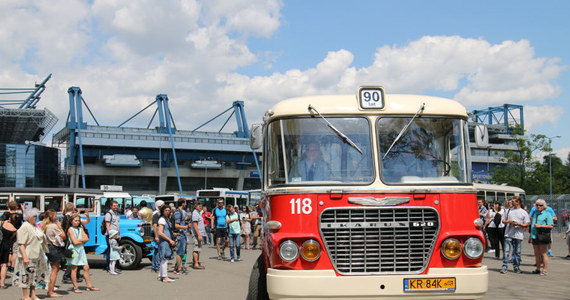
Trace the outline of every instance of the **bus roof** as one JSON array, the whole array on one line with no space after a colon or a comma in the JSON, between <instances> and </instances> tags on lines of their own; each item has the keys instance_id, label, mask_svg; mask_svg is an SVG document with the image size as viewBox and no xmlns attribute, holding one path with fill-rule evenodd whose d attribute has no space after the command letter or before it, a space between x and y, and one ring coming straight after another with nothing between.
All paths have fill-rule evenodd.
<instances>
[{"instance_id":1,"label":"bus roof","mask_svg":"<svg viewBox=\"0 0 570 300\"><path fill-rule=\"evenodd\" d=\"M102 195L103 193L101 190L97 189L68 188L54 188L32 187L0 187L0 193L12 193L27 194L25 193L32 194L73 194L71 193L80 194L93 194Z\"/></svg>"},{"instance_id":2,"label":"bus roof","mask_svg":"<svg viewBox=\"0 0 570 300\"><path fill-rule=\"evenodd\" d=\"M523 189L516 187L505 185L492 184L474 183L474 188L478 191L500 191L505 192L518 193L525 194L525 192Z\"/></svg>"},{"instance_id":3,"label":"bus roof","mask_svg":"<svg viewBox=\"0 0 570 300\"><path fill-rule=\"evenodd\" d=\"M356 95L328 95L308 96L288 99L280 102L273 107L271 111L271 118L296 115L315 115L307 109L309 104L314 107L322 114L359 114L363 115L372 114L393 114L412 115L416 113L421 105L425 102L425 107L422 115L444 115L457 116L467 118L467 112L464 106L454 100L437 97L421 95L393 94L385 94L385 106L381 109L360 109Z\"/></svg>"}]
</instances>

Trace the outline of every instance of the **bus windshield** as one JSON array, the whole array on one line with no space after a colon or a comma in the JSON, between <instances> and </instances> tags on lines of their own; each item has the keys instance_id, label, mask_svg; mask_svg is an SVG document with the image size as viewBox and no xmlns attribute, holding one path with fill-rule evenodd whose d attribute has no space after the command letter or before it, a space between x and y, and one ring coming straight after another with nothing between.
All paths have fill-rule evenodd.
<instances>
[{"instance_id":1,"label":"bus windshield","mask_svg":"<svg viewBox=\"0 0 570 300\"><path fill-rule=\"evenodd\" d=\"M268 125L268 144L267 171L268 185L291 184L367 184L373 180L373 170L370 126L368 120L363 117L327 117L326 121L320 118L311 117L276 120ZM339 130L355 145L352 145L339 137ZM327 121L335 127L336 131L329 126Z\"/></svg>"},{"instance_id":2,"label":"bus windshield","mask_svg":"<svg viewBox=\"0 0 570 300\"><path fill-rule=\"evenodd\" d=\"M470 181L467 171L464 145L463 141L465 122L459 119L431 117L422 117L413 120L408 128L401 135L399 140L395 140L405 126L411 121L412 117L383 117L378 119L376 128L379 145L380 158L382 162L382 170L381 175L382 181L388 184L420 184L428 182L433 183L465 183Z\"/></svg>"}]
</instances>

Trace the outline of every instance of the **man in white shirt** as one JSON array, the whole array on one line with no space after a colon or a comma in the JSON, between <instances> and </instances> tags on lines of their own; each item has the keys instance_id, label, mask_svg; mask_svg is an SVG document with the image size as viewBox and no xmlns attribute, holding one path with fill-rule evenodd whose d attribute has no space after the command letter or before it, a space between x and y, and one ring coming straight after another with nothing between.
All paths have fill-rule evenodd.
<instances>
[{"instance_id":1,"label":"man in white shirt","mask_svg":"<svg viewBox=\"0 0 570 300\"><path fill-rule=\"evenodd\" d=\"M530 222L530 218L527 212L522 207L522 201L519 195L511 200L512 208L507 210L505 214L502 218L502 223L506 224L505 231L505 239L504 250L503 265L500 272L503 274L507 272L509 261L509 253L512 248L513 254L513 267L515 273L520 273L521 254L525 228L529 226Z\"/></svg>"}]
</instances>

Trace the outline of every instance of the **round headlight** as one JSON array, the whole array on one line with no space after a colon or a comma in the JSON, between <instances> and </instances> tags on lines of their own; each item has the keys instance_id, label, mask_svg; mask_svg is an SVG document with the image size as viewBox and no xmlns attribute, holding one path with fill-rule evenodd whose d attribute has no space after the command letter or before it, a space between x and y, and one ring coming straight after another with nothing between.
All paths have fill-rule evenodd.
<instances>
[{"instance_id":1,"label":"round headlight","mask_svg":"<svg viewBox=\"0 0 570 300\"><path fill-rule=\"evenodd\" d=\"M458 240L450 238L447 238L442 244L441 250L443 255L448 259L453 260L457 259L460 255L462 251L461 244Z\"/></svg>"},{"instance_id":2,"label":"round headlight","mask_svg":"<svg viewBox=\"0 0 570 300\"><path fill-rule=\"evenodd\" d=\"M470 238L465 241L464 246L464 250L465 256L466 256L471 259L475 259L481 257L482 254L483 256L484 249L482 241L477 238Z\"/></svg>"},{"instance_id":3,"label":"round headlight","mask_svg":"<svg viewBox=\"0 0 570 300\"><path fill-rule=\"evenodd\" d=\"M289 262L293 261L298 258L299 252L299 246L294 242L290 240L287 240L282 243L281 244L279 248L279 255L282 260Z\"/></svg>"},{"instance_id":4,"label":"round headlight","mask_svg":"<svg viewBox=\"0 0 570 300\"><path fill-rule=\"evenodd\" d=\"M321 248L318 242L314 240L307 240L302 244L301 251L301 255L305 260L309 261L313 261L317 260L320 256Z\"/></svg>"}]
</instances>

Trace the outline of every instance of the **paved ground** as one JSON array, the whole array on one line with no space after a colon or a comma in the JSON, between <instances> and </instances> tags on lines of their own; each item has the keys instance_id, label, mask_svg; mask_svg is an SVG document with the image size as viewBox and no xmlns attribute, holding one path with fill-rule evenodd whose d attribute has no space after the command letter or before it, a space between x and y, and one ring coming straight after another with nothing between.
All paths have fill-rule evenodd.
<instances>
[{"instance_id":1,"label":"paved ground","mask_svg":"<svg viewBox=\"0 0 570 300\"><path fill-rule=\"evenodd\" d=\"M59 293L64 294L64 299L97 299L102 297L106 299L147 299L151 298L170 299L223 299L227 300L244 299L246 294L250 270L256 257L260 254L260 250L242 250L243 261L234 263L216 260L215 249L205 246L202 260L207 270L190 270L190 274L181 276L171 276L177 279L175 283L168 284L156 281L156 273L150 272L150 261L144 260L140 270L130 271L125 271L119 276L108 275L103 269L104 261L101 256L90 256L91 273L94 285L102 289L98 292L85 292L81 295L77 295L71 292L71 284L60 284L61 272L58 277ZM566 245L560 234L556 234L553 249L556 256L550 260L548 276L541 277L530 273L533 269L534 258L531 245L524 242L523 249L523 262L521 268L524 274L517 274L510 272L506 274L499 274L501 262L494 259L494 254L486 254L484 263L489 266L489 291L484 299L570 299L570 289L568 285L570 278L570 261L562 258L568 254ZM21 298L21 290L13 286L6 290L0 290L0 298L4 300ZM37 293L40 298L46 298L46 290L41 290ZM85 285L79 285L83 290Z\"/></svg>"}]
</instances>

